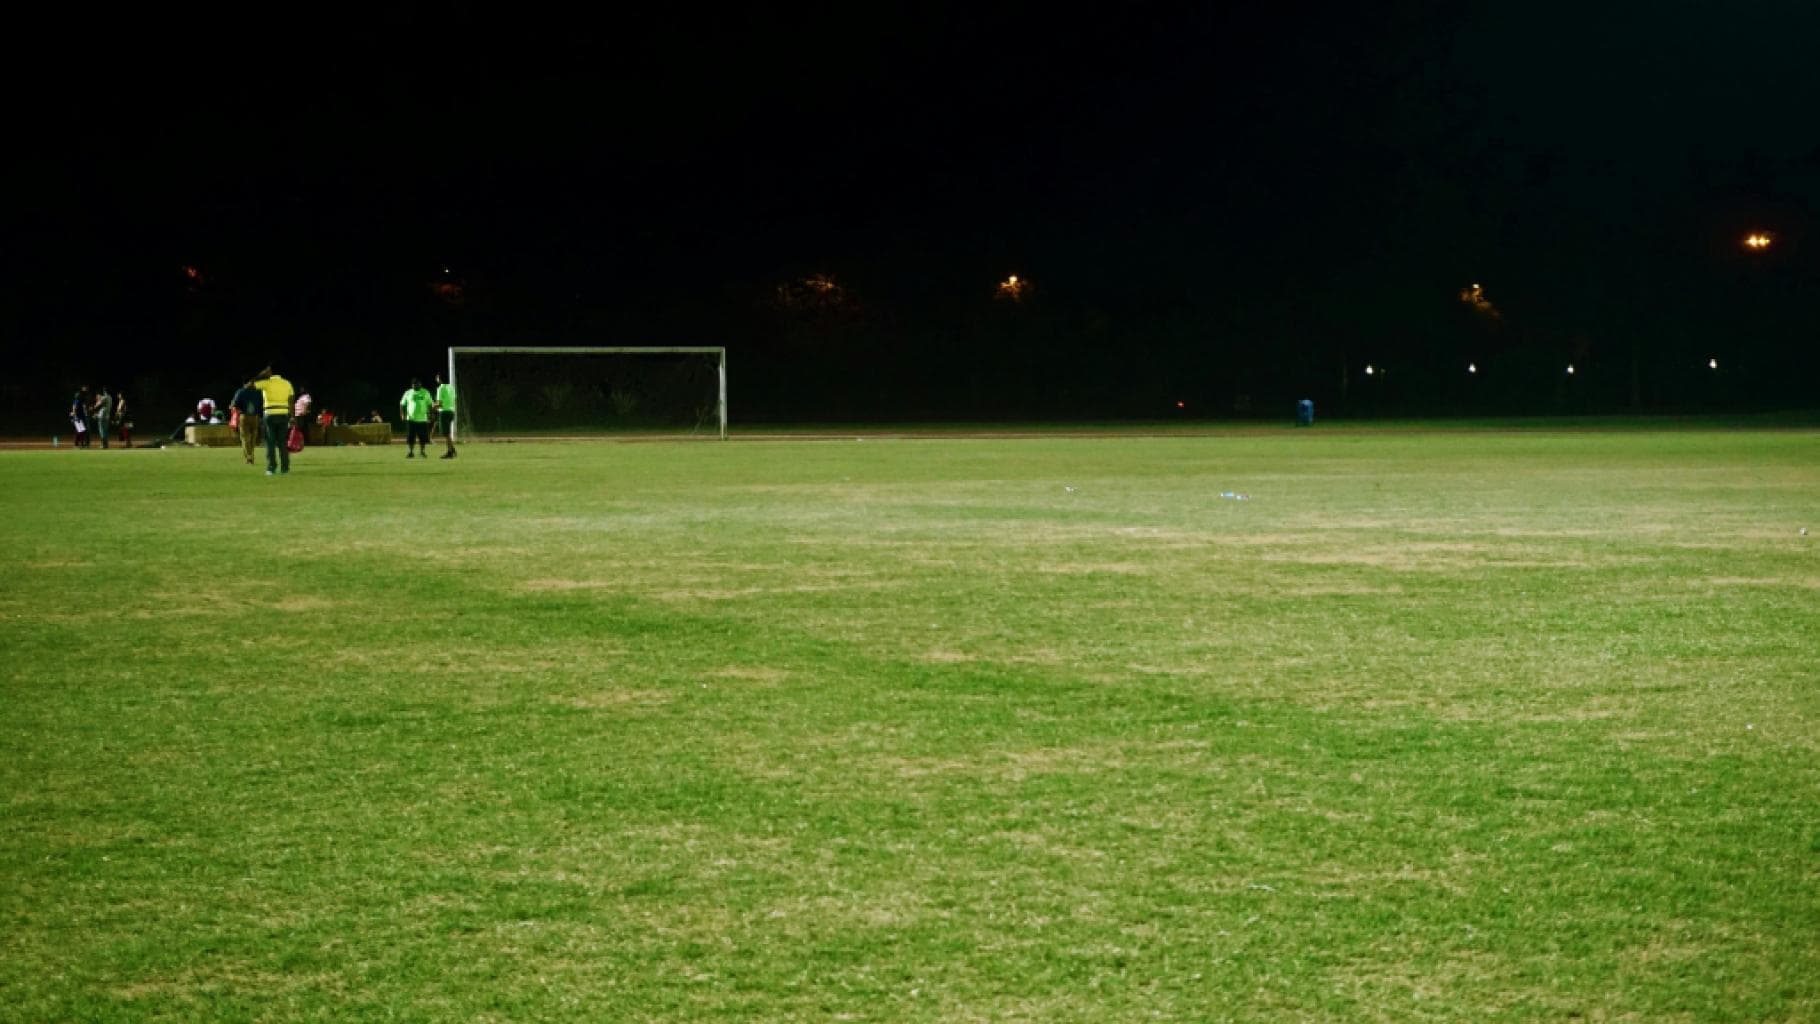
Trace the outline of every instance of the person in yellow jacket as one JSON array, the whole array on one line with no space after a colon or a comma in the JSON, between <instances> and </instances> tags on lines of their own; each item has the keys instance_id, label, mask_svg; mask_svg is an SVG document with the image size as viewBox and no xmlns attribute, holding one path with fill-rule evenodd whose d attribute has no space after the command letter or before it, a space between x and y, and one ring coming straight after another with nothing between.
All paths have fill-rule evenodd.
<instances>
[{"instance_id":1,"label":"person in yellow jacket","mask_svg":"<svg viewBox=\"0 0 1820 1024\"><path fill-rule=\"evenodd\" d=\"M272 476L276 471L288 474L290 467L290 453L286 444L290 410L294 395L294 389L290 382L267 367L255 377L254 386L263 396L264 428L267 461L266 476Z\"/></svg>"}]
</instances>

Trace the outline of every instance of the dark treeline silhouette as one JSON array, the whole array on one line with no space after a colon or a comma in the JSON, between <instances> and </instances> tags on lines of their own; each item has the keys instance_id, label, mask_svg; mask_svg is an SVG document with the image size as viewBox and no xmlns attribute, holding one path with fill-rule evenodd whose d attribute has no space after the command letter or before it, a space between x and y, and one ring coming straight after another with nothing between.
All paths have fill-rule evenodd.
<instances>
[{"instance_id":1,"label":"dark treeline silhouette","mask_svg":"<svg viewBox=\"0 0 1820 1024\"><path fill-rule=\"evenodd\" d=\"M176 261L120 263L63 278L13 309L18 358L1 383L8 434L59 433L69 396L80 383L126 390L146 438L179 421L204 394L222 402L242 378L270 363L345 415L392 411L406 382L441 368L448 345L727 345L734 422L1291 418L1295 400L1312 398L1323 416L1562 414L1765 410L1814 407L1815 280L1791 231L1772 254L1741 253L1718 237L1685 253L1661 247L1630 255L1598 249L1557 260L1490 268L1481 306L1465 300L1467 282L1380 266L1289 278L1258 269L1200 279L1186 272L1099 274L1088 261L1022 268L1027 289L1014 301L996 288L1004 274L982 264L775 265L743 277L710 268L698 280L625 282L610 275L425 267L407 275L365 266L204 267L193 280ZM1576 279L1609 258L1595 283Z\"/></svg>"}]
</instances>

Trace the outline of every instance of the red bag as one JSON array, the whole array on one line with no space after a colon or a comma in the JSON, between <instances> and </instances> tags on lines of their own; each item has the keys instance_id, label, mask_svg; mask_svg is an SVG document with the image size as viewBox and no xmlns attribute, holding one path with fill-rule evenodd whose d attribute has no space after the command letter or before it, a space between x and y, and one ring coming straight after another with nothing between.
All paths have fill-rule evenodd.
<instances>
[{"instance_id":1,"label":"red bag","mask_svg":"<svg viewBox=\"0 0 1820 1024\"><path fill-rule=\"evenodd\" d=\"M286 448L294 454L304 449L304 435L296 424L292 424L286 442Z\"/></svg>"},{"instance_id":2,"label":"red bag","mask_svg":"<svg viewBox=\"0 0 1820 1024\"><path fill-rule=\"evenodd\" d=\"M231 429L238 431L239 425L240 413L237 407L230 409L229 425Z\"/></svg>"}]
</instances>

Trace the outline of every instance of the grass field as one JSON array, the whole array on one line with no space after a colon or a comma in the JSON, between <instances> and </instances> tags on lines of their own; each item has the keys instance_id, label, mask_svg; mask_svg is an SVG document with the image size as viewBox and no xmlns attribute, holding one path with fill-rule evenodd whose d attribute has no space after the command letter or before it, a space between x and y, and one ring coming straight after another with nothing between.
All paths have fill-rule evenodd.
<instances>
[{"instance_id":1,"label":"grass field","mask_svg":"<svg viewBox=\"0 0 1820 1024\"><path fill-rule=\"evenodd\" d=\"M1316 431L1229 436L471 445L457 461L406 462L402 448L306 450L290 476L267 480L228 450L0 454L0 779L0 1021L1820 1021L1820 433L1813 431Z\"/></svg>"}]
</instances>

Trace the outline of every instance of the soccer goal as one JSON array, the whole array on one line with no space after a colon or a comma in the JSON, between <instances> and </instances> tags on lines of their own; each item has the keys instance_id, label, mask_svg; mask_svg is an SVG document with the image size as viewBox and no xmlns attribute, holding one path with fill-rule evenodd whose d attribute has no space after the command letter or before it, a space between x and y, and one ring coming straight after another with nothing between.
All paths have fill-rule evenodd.
<instances>
[{"instance_id":1,"label":"soccer goal","mask_svg":"<svg viewBox=\"0 0 1820 1024\"><path fill-rule=\"evenodd\" d=\"M726 350L722 347L490 347L458 346L448 348L448 381L456 386L455 438L469 440L520 437L577 437L631 435L728 437Z\"/></svg>"}]
</instances>

